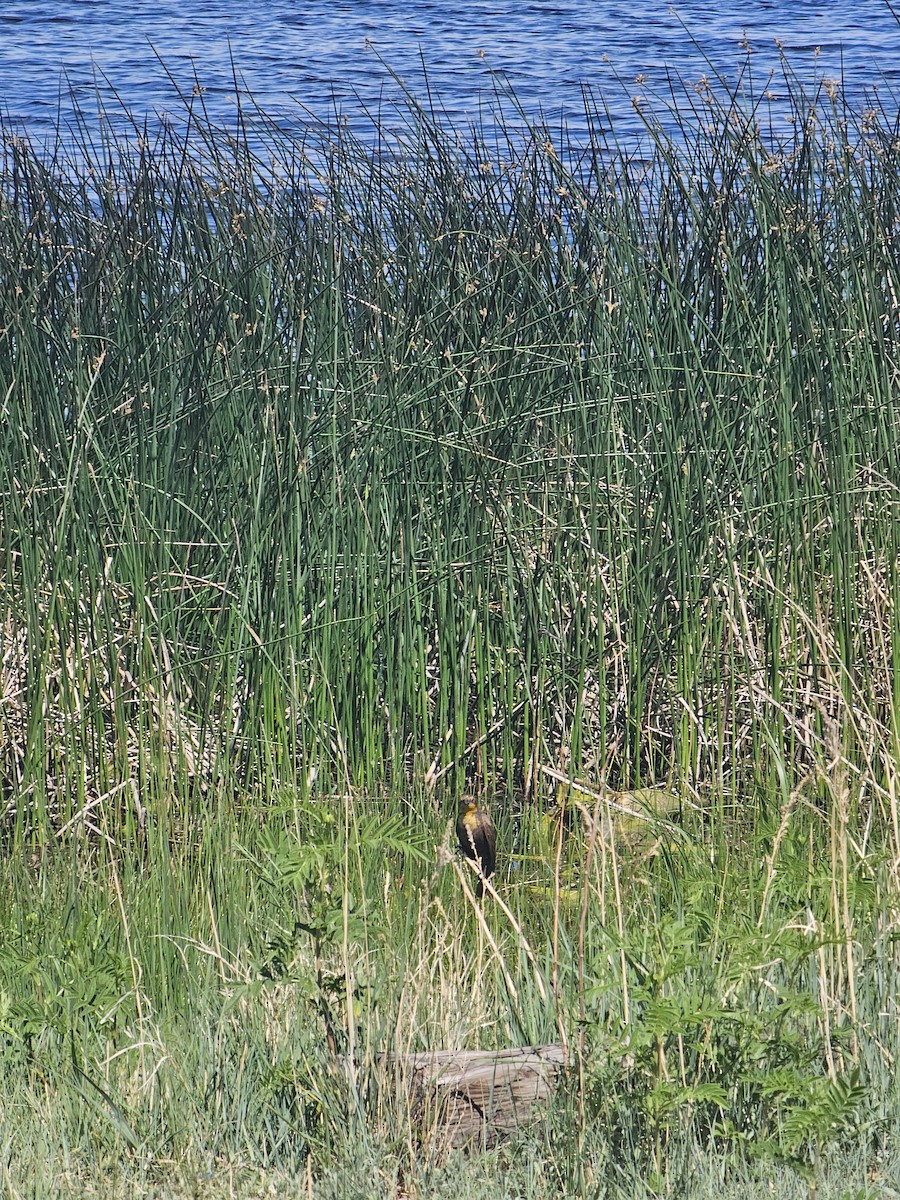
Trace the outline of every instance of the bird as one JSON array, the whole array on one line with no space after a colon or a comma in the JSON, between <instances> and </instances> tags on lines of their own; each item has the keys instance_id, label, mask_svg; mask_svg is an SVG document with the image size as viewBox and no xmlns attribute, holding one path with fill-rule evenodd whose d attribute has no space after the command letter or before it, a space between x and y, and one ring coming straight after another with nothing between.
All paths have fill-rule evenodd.
<instances>
[{"instance_id":1,"label":"bird","mask_svg":"<svg viewBox=\"0 0 900 1200\"><path fill-rule=\"evenodd\" d=\"M460 848L465 856L475 862L481 876L475 893L480 899L484 890L483 880L488 878L494 871L496 859L496 836L494 827L488 814L481 809L475 797L465 797L460 800L456 830Z\"/></svg>"}]
</instances>

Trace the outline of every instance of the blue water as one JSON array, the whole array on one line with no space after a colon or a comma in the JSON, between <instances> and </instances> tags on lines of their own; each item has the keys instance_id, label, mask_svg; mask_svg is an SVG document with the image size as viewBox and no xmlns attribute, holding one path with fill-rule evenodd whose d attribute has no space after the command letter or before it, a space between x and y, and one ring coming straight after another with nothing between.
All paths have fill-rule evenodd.
<instances>
[{"instance_id":1,"label":"blue water","mask_svg":"<svg viewBox=\"0 0 900 1200\"><path fill-rule=\"evenodd\" d=\"M778 38L800 80L840 76L854 104L879 102L895 113L900 85L900 27L882 0L836 0L828 5L797 0L757 0L743 4L734 17L731 5L685 0L673 14L668 0L649 0L639 5L601 0L455 0L451 3L402 0L206 0L202 5L173 0L4 0L0 10L0 108L7 125L40 141L69 123L77 106L95 119L99 105L113 115L119 104L154 123L183 116L176 88L190 92L198 80L210 115L219 123L234 123L235 81L284 126L298 125L311 116L330 122L338 111L363 129L360 113L398 94L385 63L419 96L424 95L423 62L431 89L457 128L478 117L495 89L512 88L529 117L568 123L576 136L584 126L583 90L610 109L612 130L619 141L638 136L641 126L631 102L633 96L666 89L668 71L690 82L717 71L733 82L749 66L756 89L779 63Z\"/></svg>"}]
</instances>

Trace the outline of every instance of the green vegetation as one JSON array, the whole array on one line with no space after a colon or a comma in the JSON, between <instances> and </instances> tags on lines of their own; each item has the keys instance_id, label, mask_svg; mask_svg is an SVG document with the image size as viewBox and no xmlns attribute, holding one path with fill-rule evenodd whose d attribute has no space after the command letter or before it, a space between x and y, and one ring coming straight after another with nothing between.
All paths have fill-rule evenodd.
<instances>
[{"instance_id":1,"label":"green vegetation","mask_svg":"<svg viewBox=\"0 0 900 1200\"><path fill-rule=\"evenodd\" d=\"M892 114L850 114L834 84L808 96L787 73L778 101L709 87L645 101L649 148L639 161L602 138L581 156L537 129L503 139L444 130L426 105L380 114L366 142L341 127L299 143L255 115L254 138L216 131L190 96L189 138L141 132L51 156L7 135L0 201L0 1191L11 1196L551 1196L891 1196L900 1184L897 1132L900 687L898 355L900 348L900 179ZM548 1111L497 1148L448 1155L408 1098L387 1086L379 1054L442 1047L494 1048L563 1041L572 1065ZM497 896L474 900L474 876L452 851L457 800L466 791L487 800L498 832Z\"/></svg>"}]
</instances>

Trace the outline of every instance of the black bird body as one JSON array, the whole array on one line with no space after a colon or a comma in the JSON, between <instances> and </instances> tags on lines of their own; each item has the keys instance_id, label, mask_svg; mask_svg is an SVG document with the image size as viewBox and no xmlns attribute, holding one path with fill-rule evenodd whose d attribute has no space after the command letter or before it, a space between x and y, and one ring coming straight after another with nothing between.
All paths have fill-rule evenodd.
<instances>
[{"instance_id":1,"label":"black bird body","mask_svg":"<svg viewBox=\"0 0 900 1200\"><path fill-rule=\"evenodd\" d=\"M483 880L489 877L494 871L496 859L496 836L494 827L488 814L481 810L474 798L466 798L460 801L456 830L460 848L467 858L475 862L482 877L477 886L477 894L479 898L483 893Z\"/></svg>"}]
</instances>

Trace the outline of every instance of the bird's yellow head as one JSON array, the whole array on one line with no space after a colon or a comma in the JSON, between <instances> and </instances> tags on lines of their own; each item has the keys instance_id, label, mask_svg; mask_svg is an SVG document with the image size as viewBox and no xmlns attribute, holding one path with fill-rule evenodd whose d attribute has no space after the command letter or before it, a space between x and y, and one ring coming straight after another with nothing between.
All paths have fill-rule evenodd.
<instances>
[{"instance_id":1,"label":"bird's yellow head","mask_svg":"<svg viewBox=\"0 0 900 1200\"><path fill-rule=\"evenodd\" d=\"M459 819L467 826L473 826L477 825L477 818L480 811L477 801L471 797L465 797L459 801Z\"/></svg>"}]
</instances>

